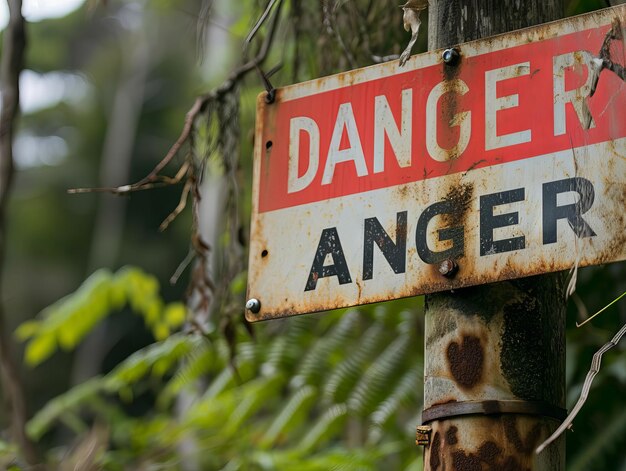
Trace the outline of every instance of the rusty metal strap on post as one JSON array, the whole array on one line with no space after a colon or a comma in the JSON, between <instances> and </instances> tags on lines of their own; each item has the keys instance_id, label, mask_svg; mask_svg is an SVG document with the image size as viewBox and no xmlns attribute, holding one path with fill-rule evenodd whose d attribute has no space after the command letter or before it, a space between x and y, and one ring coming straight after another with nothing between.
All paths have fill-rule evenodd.
<instances>
[{"instance_id":1,"label":"rusty metal strap on post","mask_svg":"<svg viewBox=\"0 0 626 471\"><path fill-rule=\"evenodd\" d=\"M470 401L452 402L433 406L423 411L422 416L422 423L425 424L437 420L447 419L460 416L475 415L518 414L541 416L551 418L562 422L567 416L567 410L566 410L543 401L506 400L501 401L495 400L488 400L486 401Z\"/></svg>"}]
</instances>

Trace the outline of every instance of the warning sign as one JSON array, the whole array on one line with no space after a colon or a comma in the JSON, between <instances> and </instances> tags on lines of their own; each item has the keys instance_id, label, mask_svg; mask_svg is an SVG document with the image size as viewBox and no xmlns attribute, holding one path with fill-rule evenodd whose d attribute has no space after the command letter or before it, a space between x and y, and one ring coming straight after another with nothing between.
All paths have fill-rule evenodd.
<instances>
[{"instance_id":1,"label":"warning sign","mask_svg":"<svg viewBox=\"0 0 626 471\"><path fill-rule=\"evenodd\" d=\"M443 63L441 50L412 57L402 69L396 61L279 89L274 104L258 99L248 297L260 300L260 311L246 313L251 321L386 300L584 266L626 259L626 84L624 80L626 5L458 46L459 60L452 64Z\"/></svg>"}]
</instances>

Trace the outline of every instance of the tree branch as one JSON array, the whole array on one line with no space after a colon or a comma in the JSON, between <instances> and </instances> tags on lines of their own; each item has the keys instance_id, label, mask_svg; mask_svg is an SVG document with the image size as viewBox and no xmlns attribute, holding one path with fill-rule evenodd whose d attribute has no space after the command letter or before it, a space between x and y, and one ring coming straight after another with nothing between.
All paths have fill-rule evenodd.
<instances>
[{"instance_id":1,"label":"tree branch","mask_svg":"<svg viewBox=\"0 0 626 471\"><path fill-rule=\"evenodd\" d=\"M7 226L6 221L8 202L14 174L13 151L13 141L15 129L15 121L19 111L19 78L23 65L26 42L25 23L21 12L22 0L7 0L10 17L3 36L2 56L0 63L0 93L2 100L0 111L0 270L4 267L7 239ZM5 402L11 422L12 438L19 447L25 460L32 465L36 465L39 461L34 445L25 434L25 425L27 416L24 391L11 350L10 334L7 330L7 324L2 295L0 295L0 371Z\"/></svg>"}]
</instances>

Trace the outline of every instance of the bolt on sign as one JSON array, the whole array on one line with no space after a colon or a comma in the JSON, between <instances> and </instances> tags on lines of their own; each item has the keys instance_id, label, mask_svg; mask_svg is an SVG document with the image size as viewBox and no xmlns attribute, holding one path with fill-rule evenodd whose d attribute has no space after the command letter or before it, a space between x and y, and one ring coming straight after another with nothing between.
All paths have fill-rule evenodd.
<instances>
[{"instance_id":1,"label":"bolt on sign","mask_svg":"<svg viewBox=\"0 0 626 471\"><path fill-rule=\"evenodd\" d=\"M458 60L444 62L441 50L412 57L403 68L395 61L278 89L271 104L260 94L257 109L248 295L252 302L246 316L252 321L369 303L626 259L626 115L625 51L626 6L618 6L589 14L460 45L450 56Z\"/></svg>"}]
</instances>

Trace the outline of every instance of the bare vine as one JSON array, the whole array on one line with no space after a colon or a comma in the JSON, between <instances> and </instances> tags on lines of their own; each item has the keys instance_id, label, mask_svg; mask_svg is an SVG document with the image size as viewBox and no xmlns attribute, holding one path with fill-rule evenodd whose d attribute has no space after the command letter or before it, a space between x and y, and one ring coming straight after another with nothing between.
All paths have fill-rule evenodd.
<instances>
[{"instance_id":1,"label":"bare vine","mask_svg":"<svg viewBox=\"0 0 626 471\"><path fill-rule=\"evenodd\" d=\"M576 416L586 401L593 381L600 369L601 361L603 354L617 345L621 339L626 333L626 323L611 340L600 348L594 355L592 359L591 367L587 375L579 398L572 410L563 422L552 435L545 440L536 450L536 454L541 453L548 445L554 441L571 426Z\"/></svg>"}]
</instances>

